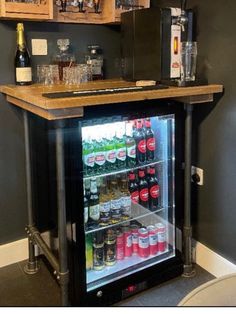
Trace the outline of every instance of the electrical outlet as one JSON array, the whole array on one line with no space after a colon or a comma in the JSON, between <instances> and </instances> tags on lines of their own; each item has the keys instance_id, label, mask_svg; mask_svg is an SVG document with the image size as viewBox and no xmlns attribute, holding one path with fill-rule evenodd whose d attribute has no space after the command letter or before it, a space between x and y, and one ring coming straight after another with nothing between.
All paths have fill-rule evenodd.
<instances>
[{"instance_id":1,"label":"electrical outlet","mask_svg":"<svg viewBox=\"0 0 236 314\"><path fill-rule=\"evenodd\" d=\"M31 40L32 46L32 55L40 55L38 56L43 55L41 56L46 55L48 54L47 49L47 40L45 39L33 39Z\"/></svg>"},{"instance_id":2,"label":"electrical outlet","mask_svg":"<svg viewBox=\"0 0 236 314\"><path fill-rule=\"evenodd\" d=\"M203 169L195 167L196 166L192 166L191 169L192 182L195 182L197 185L201 185L202 187L204 180L204 173Z\"/></svg>"}]
</instances>

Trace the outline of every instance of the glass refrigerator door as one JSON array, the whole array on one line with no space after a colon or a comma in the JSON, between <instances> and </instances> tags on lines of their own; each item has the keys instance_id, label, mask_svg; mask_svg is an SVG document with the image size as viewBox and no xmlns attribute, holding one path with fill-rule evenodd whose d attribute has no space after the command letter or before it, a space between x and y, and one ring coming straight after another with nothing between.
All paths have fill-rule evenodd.
<instances>
[{"instance_id":1,"label":"glass refrigerator door","mask_svg":"<svg viewBox=\"0 0 236 314\"><path fill-rule=\"evenodd\" d=\"M88 125L82 125L83 155L84 215L86 246L86 268L87 292L111 282L154 265L175 256L174 199L174 165L175 161L174 150L175 115L160 116L150 117L143 119L123 121L105 120Z\"/></svg>"}]
</instances>

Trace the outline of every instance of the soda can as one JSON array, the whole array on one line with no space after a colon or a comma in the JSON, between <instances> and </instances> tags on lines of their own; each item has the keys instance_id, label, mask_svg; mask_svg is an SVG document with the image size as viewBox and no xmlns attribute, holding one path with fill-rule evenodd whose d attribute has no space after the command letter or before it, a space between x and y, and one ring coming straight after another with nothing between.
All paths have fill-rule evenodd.
<instances>
[{"instance_id":1,"label":"soda can","mask_svg":"<svg viewBox=\"0 0 236 314\"><path fill-rule=\"evenodd\" d=\"M130 226L132 235L132 242L133 254L138 254L139 242L139 231L138 233L139 226L135 224L134 224Z\"/></svg>"},{"instance_id":2,"label":"soda can","mask_svg":"<svg viewBox=\"0 0 236 314\"><path fill-rule=\"evenodd\" d=\"M118 229L117 230L117 231L116 235L117 233L116 244L116 248L117 260L121 260L124 259L124 238L122 230L120 228Z\"/></svg>"},{"instance_id":3,"label":"soda can","mask_svg":"<svg viewBox=\"0 0 236 314\"><path fill-rule=\"evenodd\" d=\"M160 252L164 252L166 249L167 244L166 239L166 228L164 224L162 223L158 223L154 226L157 228L157 235L158 247L158 251Z\"/></svg>"},{"instance_id":4,"label":"soda can","mask_svg":"<svg viewBox=\"0 0 236 314\"><path fill-rule=\"evenodd\" d=\"M132 235L131 231L129 227L124 227L123 229L124 245L124 255L125 257L129 257L132 256L133 251L132 244Z\"/></svg>"},{"instance_id":5,"label":"soda can","mask_svg":"<svg viewBox=\"0 0 236 314\"><path fill-rule=\"evenodd\" d=\"M151 225L147 227L148 232L149 236L149 242L150 254L152 255L156 255L158 251L158 245L157 230L155 226Z\"/></svg>"},{"instance_id":6,"label":"soda can","mask_svg":"<svg viewBox=\"0 0 236 314\"><path fill-rule=\"evenodd\" d=\"M148 232L146 228L140 228L138 231L139 235L138 236L139 243L138 241L138 253L140 257L148 257L150 253L149 246L149 236Z\"/></svg>"}]
</instances>

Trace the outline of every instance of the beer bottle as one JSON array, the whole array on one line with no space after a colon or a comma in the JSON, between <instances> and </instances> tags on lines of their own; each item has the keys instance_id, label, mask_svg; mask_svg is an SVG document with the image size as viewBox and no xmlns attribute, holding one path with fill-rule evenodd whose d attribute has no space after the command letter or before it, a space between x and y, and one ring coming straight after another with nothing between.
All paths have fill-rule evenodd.
<instances>
[{"instance_id":1,"label":"beer bottle","mask_svg":"<svg viewBox=\"0 0 236 314\"><path fill-rule=\"evenodd\" d=\"M95 170L97 174L102 174L105 170L106 155L105 154L105 147L102 135L102 126L98 125L96 126L95 141L94 151L95 155Z\"/></svg>"},{"instance_id":2,"label":"beer bottle","mask_svg":"<svg viewBox=\"0 0 236 314\"><path fill-rule=\"evenodd\" d=\"M124 169L126 166L126 146L124 134L125 132L125 126L124 122L117 122L116 125L116 150L117 164L117 168L120 169Z\"/></svg>"},{"instance_id":3,"label":"beer bottle","mask_svg":"<svg viewBox=\"0 0 236 314\"><path fill-rule=\"evenodd\" d=\"M107 124L106 125L106 143L105 147L106 165L106 170L109 172L114 171L116 168L116 150L115 135L114 128L113 124L109 123Z\"/></svg>"},{"instance_id":4,"label":"beer bottle","mask_svg":"<svg viewBox=\"0 0 236 314\"><path fill-rule=\"evenodd\" d=\"M146 145L147 146L146 157L147 161L152 161L154 159L156 144L153 130L151 128L151 122L150 118L146 118L145 121L145 127Z\"/></svg>"},{"instance_id":5,"label":"beer bottle","mask_svg":"<svg viewBox=\"0 0 236 314\"><path fill-rule=\"evenodd\" d=\"M145 163L146 159L146 142L145 133L143 129L143 124L142 120L138 119L136 125L136 130L134 133L134 137L136 144L136 156L137 164L141 164Z\"/></svg>"},{"instance_id":6,"label":"beer bottle","mask_svg":"<svg viewBox=\"0 0 236 314\"><path fill-rule=\"evenodd\" d=\"M152 211L154 211L158 209L158 202L160 194L160 189L156 175L156 171L154 166L151 166L149 169L149 180L148 184L149 194L149 209Z\"/></svg>"},{"instance_id":7,"label":"beer bottle","mask_svg":"<svg viewBox=\"0 0 236 314\"><path fill-rule=\"evenodd\" d=\"M84 175L91 175L94 173L94 169L95 159L93 143L91 140L89 127L83 127L82 130L82 134L83 156L83 163Z\"/></svg>"},{"instance_id":8,"label":"beer bottle","mask_svg":"<svg viewBox=\"0 0 236 314\"><path fill-rule=\"evenodd\" d=\"M110 183L110 187L111 191L110 190L111 202L111 222L112 224L117 223L121 220L122 213L121 204L121 194L118 188L117 180L114 178L113 178Z\"/></svg>"},{"instance_id":9,"label":"beer bottle","mask_svg":"<svg viewBox=\"0 0 236 314\"><path fill-rule=\"evenodd\" d=\"M148 184L145 178L145 173L144 169L140 169L138 170L139 184L139 204L146 208L150 207L149 206L149 197L148 188Z\"/></svg>"},{"instance_id":10,"label":"beer bottle","mask_svg":"<svg viewBox=\"0 0 236 314\"><path fill-rule=\"evenodd\" d=\"M126 140L127 158L127 167L130 168L134 167L136 164L136 143L133 137L133 132L132 123L128 122L127 124L126 122Z\"/></svg>"},{"instance_id":11,"label":"beer bottle","mask_svg":"<svg viewBox=\"0 0 236 314\"><path fill-rule=\"evenodd\" d=\"M96 227L99 221L100 216L99 203L99 198L97 188L96 178L92 178L91 181L90 193L89 206L89 225L92 226Z\"/></svg>"},{"instance_id":12,"label":"beer bottle","mask_svg":"<svg viewBox=\"0 0 236 314\"><path fill-rule=\"evenodd\" d=\"M96 270L101 270L105 267L104 254L104 236L103 231L98 231L94 233L93 234L93 269Z\"/></svg>"},{"instance_id":13,"label":"beer bottle","mask_svg":"<svg viewBox=\"0 0 236 314\"><path fill-rule=\"evenodd\" d=\"M116 233L114 229L108 229L105 235L104 246L105 264L108 266L113 266L116 262Z\"/></svg>"},{"instance_id":14,"label":"beer bottle","mask_svg":"<svg viewBox=\"0 0 236 314\"><path fill-rule=\"evenodd\" d=\"M89 201L90 197L90 185L91 187L90 179L86 179L84 180L84 184L85 194L88 201Z\"/></svg>"},{"instance_id":15,"label":"beer bottle","mask_svg":"<svg viewBox=\"0 0 236 314\"><path fill-rule=\"evenodd\" d=\"M127 179L122 177L120 185L121 199L122 217L125 220L129 219L131 216L131 196L128 189Z\"/></svg>"},{"instance_id":16,"label":"beer bottle","mask_svg":"<svg viewBox=\"0 0 236 314\"><path fill-rule=\"evenodd\" d=\"M129 190L131 197L131 201L136 204L140 203L139 202L139 190L137 182L136 183L135 173L131 171L129 174Z\"/></svg>"},{"instance_id":17,"label":"beer bottle","mask_svg":"<svg viewBox=\"0 0 236 314\"><path fill-rule=\"evenodd\" d=\"M100 198L99 196L100 201L99 205L100 211L100 225L104 226L109 224L110 218L111 203L110 200L107 188L106 182L103 182L100 189Z\"/></svg>"}]
</instances>

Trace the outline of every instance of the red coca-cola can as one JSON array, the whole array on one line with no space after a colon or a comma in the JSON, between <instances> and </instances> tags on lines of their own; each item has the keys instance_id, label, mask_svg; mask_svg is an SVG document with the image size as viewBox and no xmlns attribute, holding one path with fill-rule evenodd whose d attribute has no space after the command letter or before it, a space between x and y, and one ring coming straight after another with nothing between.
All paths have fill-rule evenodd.
<instances>
[{"instance_id":1,"label":"red coca-cola can","mask_svg":"<svg viewBox=\"0 0 236 314\"><path fill-rule=\"evenodd\" d=\"M117 231L116 236L117 234L116 241L116 250L117 260L121 260L124 259L124 238L123 233L121 229L117 229Z\"/></svg>"},{"instance_id":2,"label":"red coca-cola can","mask_svg":"<svg viewBox=\"0 0 236 314\"><path fill-rule=\"evenodd\" d=\"M150 253L149 246L149 236L148 232L146 228L140 228L138 231L139 235L138 241L139 239L138 246L138 253L140 257L148 257Z\"/></svg>"},{"instance_id":3,"label":"red coca-cola can","mask_svg":"<svg viewBox=\"0 0 236 314\"><path fill-rule=\"evenodd\" d=\"M132 242L132 235L131 231L129 227L125 227L121 230L123 231L124 247L124 255L125 257L129 257L132 256L133 251Z\"/></svg>"},{"instance_id":4,"label":"red coca-cola can","mask_svg":"<svg viewBox=\"0 0 236 314\"><path fill-rule=\"evenodd\" d=\"M130 226L132 235L132 244L133 254L138 254L139 242L139 231L138 233L139 226L134 224Z\"/></svg>"},{"instance_id":5,"label":"red coca-cola can","mask_svg":"<svg viewBox=\"0 0 236 314\"><path fill-rule=\"evenodd\" d=\"M150 254L152 255L156 255L158 251L158 245L157 228L155 226L151 225L147 227L149 238L149 244Z\"/></svg>"},{"instance_id":6,"label":"red coca-cola can","mask_svg":"<svg viewBox=\"0 0 236 314\"><path fill-rule=\"evenodd\" d=\"M158 247L158 251L160 252L164 252L166 249L167 244L166 239L166 228L164 224L162 223L158 223L154 226L157 228L157 235Z\"/></svg>"}]
</instances>

